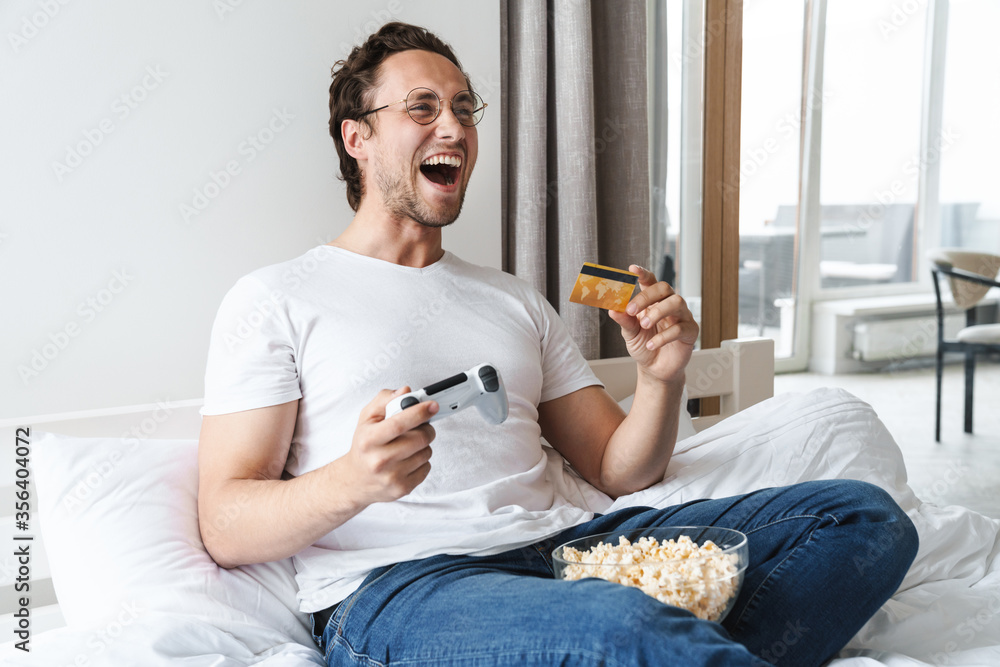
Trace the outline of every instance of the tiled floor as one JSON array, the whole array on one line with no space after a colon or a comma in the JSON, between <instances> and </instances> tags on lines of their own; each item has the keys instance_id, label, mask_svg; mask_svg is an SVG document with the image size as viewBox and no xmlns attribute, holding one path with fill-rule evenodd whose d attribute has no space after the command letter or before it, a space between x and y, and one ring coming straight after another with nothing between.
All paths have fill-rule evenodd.
<instances>
[{"instance_id":1,"label":"tiled floor","mask_svg":"<svg viewBox=\"0 0 1000 667\"><path fill-rule=\"evenodd\" d=\"M941 444L934 442L935 381L933 368L874 373L829 376L809 373L783 374L775 377L775 392L805 391L822 386L835 386L844 388L872 405L899 444L906 462L910 485L921 499L938 504L960 504L1000 519L1000 365L983 360L976 366L973 435L963 433L963 402L964 382L961 364L948 365L945 370Z\"/></svg>"}]
</instances>

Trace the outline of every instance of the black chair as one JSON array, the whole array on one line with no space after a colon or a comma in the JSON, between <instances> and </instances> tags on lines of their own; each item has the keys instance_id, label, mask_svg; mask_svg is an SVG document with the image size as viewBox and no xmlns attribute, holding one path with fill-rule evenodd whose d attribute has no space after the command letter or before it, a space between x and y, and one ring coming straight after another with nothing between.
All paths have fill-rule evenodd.
<instances>
[{"instance_id":1,"label":"black chair","mask_svg":"<svg viewBox=\"0 0 1000 667\"><path fill-rule=\"evenodd\" d=\"M973 386L976 356L983 353L1000 353L1000 324L976 324L976 307L991 287L1000 287L1000 283L994 279L1000 266L1000 257L982 253L943 250L931 253L932 273L936 298L937 328L935 441L940 442L943 366L944 354L950 352L962 353L965 357L964 366L965 375L964 432L972 434ZM940 276L947 276L956 306L966 311L966 326L953 338L944 338L944 308L939 282Z\"/></svg>"}]
</instances>

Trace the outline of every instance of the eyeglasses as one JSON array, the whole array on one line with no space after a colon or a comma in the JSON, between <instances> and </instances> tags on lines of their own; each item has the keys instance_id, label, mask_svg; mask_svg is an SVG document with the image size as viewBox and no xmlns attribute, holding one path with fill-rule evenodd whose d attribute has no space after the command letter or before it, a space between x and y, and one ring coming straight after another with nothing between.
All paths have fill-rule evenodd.
<instances>
[{"instance_id":1,"label":"eyeglasses","mask_svg":"<svg viewBox=\"0 0 1000 667\"><path fill-rule=\"evenodd\" d=\"M476 126L482 118L487 105L478 94L468 90L461 91L451 100L441 100L434 91L423 87L419 87L410 91L404 99L390 103L363 113L359 115L357 119L401 103L405 103L407 113L412 120L418 124L425 125L432 123L439 115L443 103L450 103L452 111L461 125L468 127Z\"/></svg>"}]
</instances>

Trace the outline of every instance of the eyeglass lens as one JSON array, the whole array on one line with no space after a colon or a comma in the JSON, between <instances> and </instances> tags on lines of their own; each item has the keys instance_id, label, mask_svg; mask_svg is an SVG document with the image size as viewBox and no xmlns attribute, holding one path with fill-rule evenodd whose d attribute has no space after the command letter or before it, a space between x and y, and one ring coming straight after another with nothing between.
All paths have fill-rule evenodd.
<instances>
[{"instance_id":1,"label":"eyeglass lens","mask_svg":"<svg viewBox=\"0 0 1000 667\"><path fill-rule=\"evenodd\" d=\"M406 99L406 108L411 119L420 124L429 124L437 118L440 109L441 101L435 92L426 88L416 88L409 93ZM483 116L484 106L480 97L470 91L461 91L451 100L452 112L462 125L471 127L477 124Z\"/></svg>"}]
</instances>

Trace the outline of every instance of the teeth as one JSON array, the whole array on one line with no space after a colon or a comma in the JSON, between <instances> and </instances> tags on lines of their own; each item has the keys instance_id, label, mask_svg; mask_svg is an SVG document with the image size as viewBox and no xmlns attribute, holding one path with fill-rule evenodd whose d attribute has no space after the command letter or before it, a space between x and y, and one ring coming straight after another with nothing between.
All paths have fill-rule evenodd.
<instances>
[{"instance_id":1,"label":"teeth","mask_svg":"<svg viewBox=\"0 0 1000 667\"><path fill-rule=\"evenodd\" d=\"M453 167L460 167L462 163L461 157L453 155L434 155L424 160L421 164L424 165L431 165L444 164Z\"/></svg>"}]
</instances>

